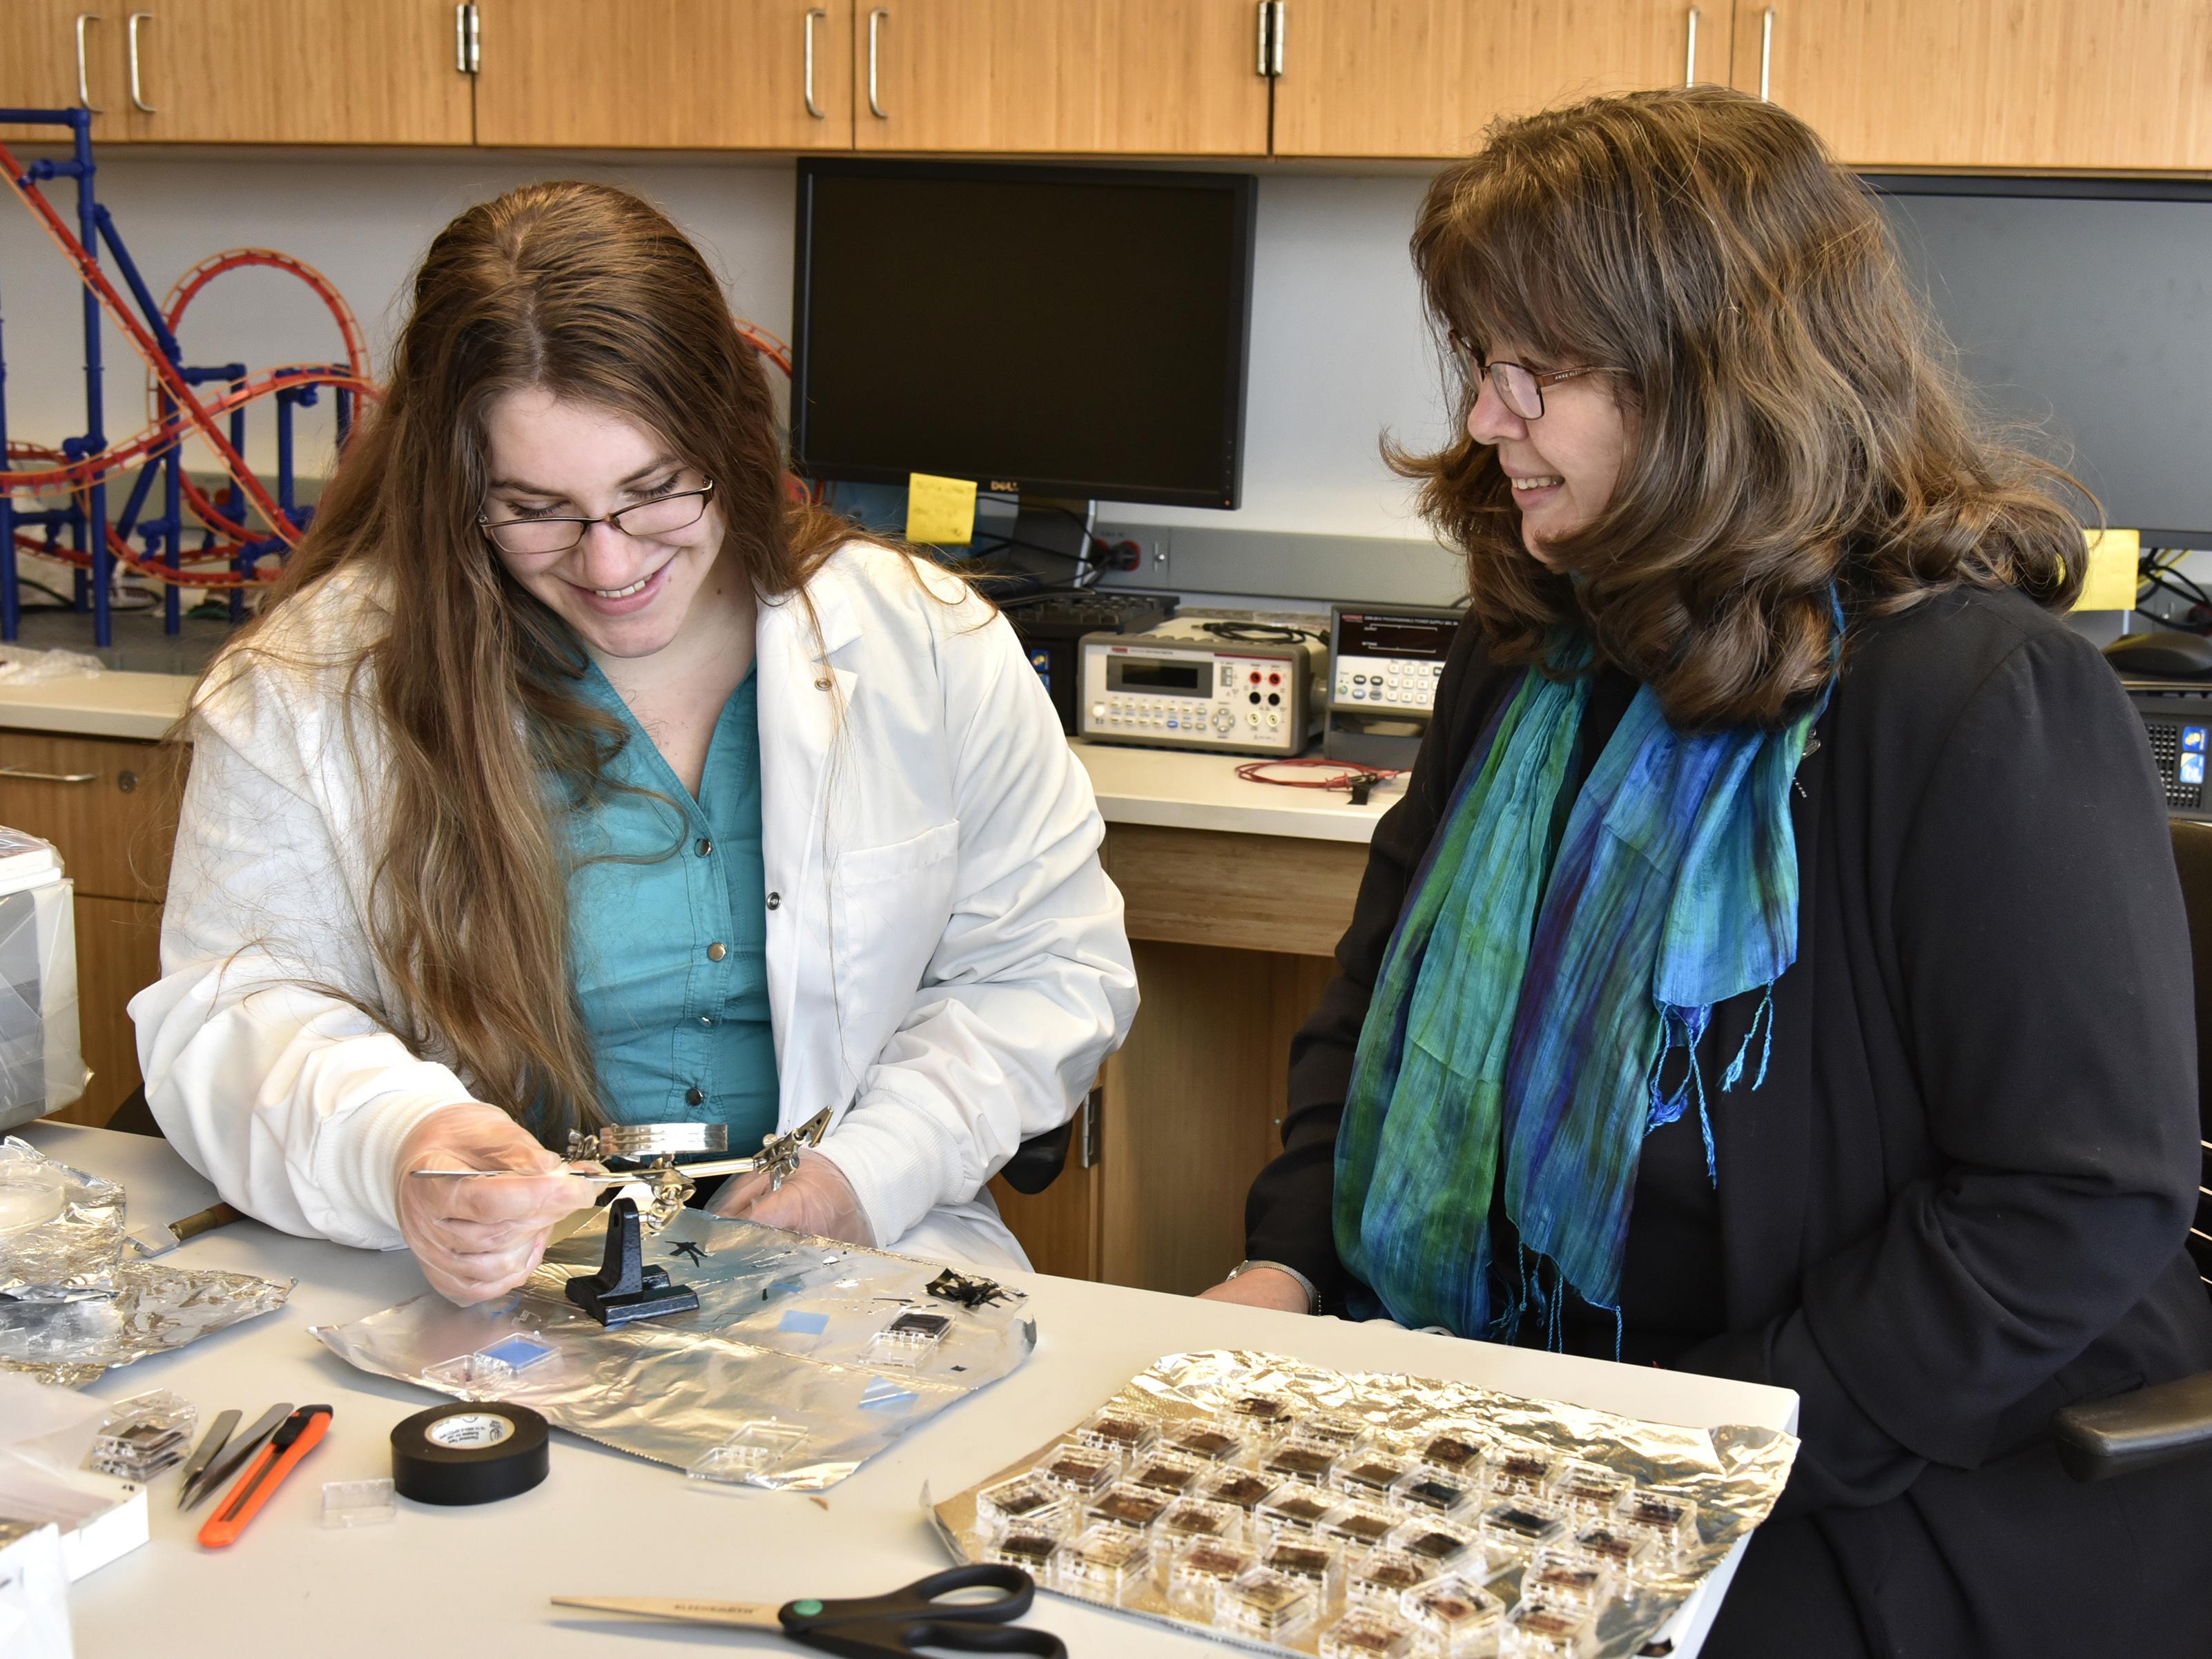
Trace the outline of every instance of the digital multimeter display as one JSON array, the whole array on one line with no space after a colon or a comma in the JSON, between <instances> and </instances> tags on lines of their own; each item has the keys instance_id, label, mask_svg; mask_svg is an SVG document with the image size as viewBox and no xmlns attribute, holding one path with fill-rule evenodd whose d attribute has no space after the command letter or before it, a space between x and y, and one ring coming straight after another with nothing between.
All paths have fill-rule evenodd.
<instances>
[{"instance_id":1,"label":"digital multimeter display","mask_svg":"<svg viewBox=\"0 0 2212 1659\"><path fill-rule=\"evenodd\" d=\"M1108 687L1110 691L1139 691L1152 695L1203 696L1210 695L1212 674L1211 663L1200 661L1164 661L1155 659L1115 656L1107 664Z\"/></svg>"}]
</instances>

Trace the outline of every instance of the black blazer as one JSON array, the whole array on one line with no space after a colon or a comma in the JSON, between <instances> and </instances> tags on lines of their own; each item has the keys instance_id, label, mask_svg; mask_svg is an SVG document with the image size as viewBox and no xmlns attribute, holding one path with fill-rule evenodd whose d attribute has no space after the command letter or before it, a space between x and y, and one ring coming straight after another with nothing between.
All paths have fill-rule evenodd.
<instances>
[{"instance_id":1,"label":"black blazer","mask_svg":"<svg viewBox=\"0 0 2212 1659\"><path fill-rule=\"evenodd\" d=\"M2081 1489L2057 1474L2047 1422L2058 1406L2212 1367L2212 1307L2183 1248L2196 1194L2199 1141L2191 955L2160 787L2142 729L2107 665L2063 623L2014 593L1962 591L1859 628L1793 801L1802 882L1799 959L1777 986L1773 1062L1765 1087L1713 1097L1725 1331L1679 1355L1679 1369L1791 1387L1801 1395L1803 1445L1777 1522L1805 1516L1835 1562L1869 1651L1946 1656L2121 1650L2125 1631L2132 1658L2212 1652L2212 1470L2189 1466ZM1255 1182L1248 1205L1248 1255L1300 1267L1334 1300L1348 1283L1328 1225L1334 1139L1368 996L1410 881L1487 713L1515 676L1486 661L1470 628L1456 643L1406 798L1379 823L1337 976L1292 1047L1284 1153ZM1743 997L1717 1009L1705 1060L1736 1051L1754 1005Z\"/></svg>"}]
</instances>

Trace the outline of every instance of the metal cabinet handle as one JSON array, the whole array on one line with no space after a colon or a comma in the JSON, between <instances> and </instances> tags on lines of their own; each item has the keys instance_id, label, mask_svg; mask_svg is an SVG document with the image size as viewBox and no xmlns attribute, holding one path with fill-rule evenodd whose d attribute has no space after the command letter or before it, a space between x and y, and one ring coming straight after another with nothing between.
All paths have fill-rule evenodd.
<instances>
[{"instance_id":1,"label":"metal cabinet handle","mask_svg":"<svg viewBox=\"0 0 2212 1659\"><path fill-rule=\"evenodd\" d=\"M817 7L805 12L803 33L803 99L807 113L815 119L827 119L824 112L816 103L814 90L815 60L815 25L817 19L827 19L827 11Z\"/></svg>"},{"instance_id":2,"label":"metal cabinet handle","mask_svg":"<svg viewBox=\"0 0 2212 1659\"><path fill-rule=\"evenodd\" d=\"M1697 82L1698 37L1700 15L1698 8L1693 6L1687 9L1687 40L1685 87L1694 87Z\"/></svg>"},{"instance_id":3,"label":"metal cabinet handle","mask_svg":"<svg viewBox=\"0 0 2212 1659\"><path fill-rule=\"evenodd\" d=\"M867 100L871 112L878 118L888 118L878 100L878 34L881 21L889 16L889 10L880 7L870 10L867 52Z\"/></svg>"},{"instance_id":4,"label":"metal cabinet handle","mask_svg":"<svg viewBox=\"0 0 2212 1659\"><path fill-rule=\"evenodd\" d=\"M1774 26L1777 14L1775 7L1765 8L1762 16L1759 97L1761 101L1771 101L1771 75Z\"/></svg>"},{"instance_id":5,"label":"metal cabinet handle","mask_svg":"<svg viewBox=\"0 0 2212 1659\"><path fill-rule=\"evenodd\" d=\"M58 774L28 770L11 766L0 766L0 777L67 784L83 784L97 781L98 773Z\"/></svg>"},{"instance_id":6,"label":"metal cabinet handle","mask_svg":"<svg viewBox=\"0 0 2212 1659\"><path fill-rule=\"evenodd\" d=\"M141 62L139 33L142 23L154 21L154 15L149 12L136 12L129 15L126 27L130 94L132 104L138 112L150 114L157 112L156 109L144 101L142 94Z\"/></svg>"},{"instance_id":7,"label":"metal cabinet handle","mask_svg":"<svg viewBox=\"0 0 2212 1659\"><path fill-rule=\"evenodd\" d=\"M88 23L102 21L100 14L80 14L75 18L76 65L80 106L92 114L104 113L104 106L93 106L89 100L86 30Z\"/></svg>"}]
</instances>

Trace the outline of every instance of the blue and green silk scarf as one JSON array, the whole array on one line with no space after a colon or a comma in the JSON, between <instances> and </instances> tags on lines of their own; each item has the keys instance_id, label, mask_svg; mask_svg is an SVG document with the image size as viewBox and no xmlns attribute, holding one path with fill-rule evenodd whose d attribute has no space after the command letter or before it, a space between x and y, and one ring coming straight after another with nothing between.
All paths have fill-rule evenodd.
<instances>
[{"instance_id":1,"label":"blue and green silk scarf","mask_svg":"<svg viewBox=\"0 0 2212 1659\"><path fill-rule=\"evenodd\" d=\"M1697 1103L1716 1180L1698 1047L1717 1003L1762 987L1767 994L1721 1085L1738 1083L1762 1026L1771 1046L1771 987L1797 953L1798 867L1788 795L1818 708L1779 732L1676 732L1648 687L1640 689L1575 801L1547 872L1554 805L1571 763L1591 678L1555 679L1530 669L1479 741L1393 936L1363 1030L1337 1147L1334 1227L1340 1258L1399 1322L1491 1338L1509 1333L1524 1310L1519 1298L1492 1307L1490 1217L1496 1187L1523 1248L1555 1263L1559 1281L1595 1308L1616 1311L1637 1163L1644 1134ZM1661 1081L1674 1049L1686 1050L1674 1089ZM1765 1080L1765 1045L1751 1087Z\"/></svg>"}]
</instances>

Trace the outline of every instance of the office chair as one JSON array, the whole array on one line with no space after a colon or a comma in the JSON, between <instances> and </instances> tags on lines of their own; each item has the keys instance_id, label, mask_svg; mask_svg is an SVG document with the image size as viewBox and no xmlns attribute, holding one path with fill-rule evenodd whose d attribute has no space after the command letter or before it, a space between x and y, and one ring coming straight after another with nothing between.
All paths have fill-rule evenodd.
<instances>
[{"instance_id":1,"label":"office chair","mask_svg":"<svg viewBox=\"0 0 2212 1659\"><path fill-rule=\"evenodd\" d=\"M2212 1449L2212 1373L2203 1373L2101 1401L2079 1403L2056 1413L2052 1423L2061 1463L2077 1481L2099 1480ZM2201 1170L2198 1201L2187 1245L2209 1291L2212 1291L2212 824L2174 818L2170 825L2191 939L2199 1063Z\"/></svg>"}]
</instances>

